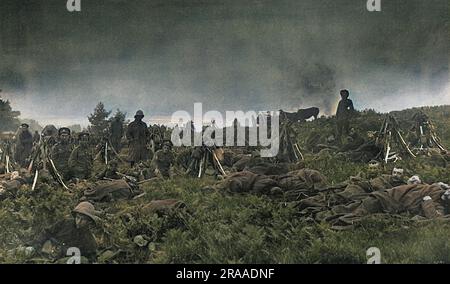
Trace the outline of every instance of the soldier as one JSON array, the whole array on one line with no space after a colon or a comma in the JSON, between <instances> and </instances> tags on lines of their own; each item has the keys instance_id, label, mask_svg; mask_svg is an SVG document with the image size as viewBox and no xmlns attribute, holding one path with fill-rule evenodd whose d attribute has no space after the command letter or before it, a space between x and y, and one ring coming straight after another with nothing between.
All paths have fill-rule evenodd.
<instances>
[{"instance_id":1,"label":"soldier","mask_svg":"<svg viewBox=\"0 0 450 284\"><path fill-rule=\"evenodd\" d=\"M167 140L163 142L163 146L161 150L159 150L156 152L154 157L152 163L155 168L155 173L157 176L161 176L164 178L169 178L170 176L170 169L174 162L174 158L173 154L171 150L172 146L171 140Z\"/></svg>"},{"instance_id":2,"label":"soldier","mask_svg":"<svg viewBox=\"0 0 450 284\"><path fill-rule=\"evenodd\" d=\"M92 261L96 259L97 251L97 243L91 231L91 227L95 226L101 219L99 213L91 203L87 202L80 202L72 212L73 216L64 219L54 224L50 227L44 230L35 240L31 242L31 247L34 249L46 248L45 252L51 252L53 257L57 258L57 259L65 257L69 248L74 247L79 248L81 255Z\"/></svg>"},{"instance_id":3,"label":"soldier","mask_svg":"<svg viewBox=\"0 0 450 284\"><path fill-rule=\"evenodd\" d=\"M51 125L46 125L43 129L41 133L42 139L44 143L45 144L49 147L50 147L56 143L56 140L58 132L57 128L53 125L49 124Z\"/></svg>"},{"instance_id":4,"label":"soldier","mask_svg":"<svg viewBox=\"0 0 450 284\"><path fill-rule=\"evenodd\" d=\"M126 173L126 175L130 176L136 179L136 180L141 181L149 179L155 177L154 173L147 164L148 163L141 162L139 163L134 165L134 167L129 169Z\"/></svg>"},{"instance_id":5,"label":"soldier","mask_svg":"<svg viewBox=\"0 0 450 284\"><path fill-rule=\"evenodd\" d=\"M70 135L71 133L69 128L63 127L58 130L58 134L59 138L58 142L52 147L50 155L58 171L60 172L64 179L68 179L70 176L69 159L72 152L72 146L70 142Z\"/></svg>"},{"instance_id":6,"label":"soldier","mask_svg":"<svg viewBox=\"0 0 450 284\"><path fill-rule=\"evenodd\" d=\"M348 99L349 95L349 90L340 90L341 99L338 105L336 114L337 124L337 131L336 135L339 143L342 143L342 138L348 136L349 132L350 125L349 123L353 113L354 109L352 100Z\"/></svg>"},{"instance_id":7,"label":"soldier","mask_svg":"<svg viewBox=\"0 0 450 284\"><path fill-rule=\"evenodd\" d=\"M138 193L142 193L137 185L133 182L120 179L118 180L113 180L111 181L103 180L95 182L94 184L84 191L84 195L82 198L83 201L91 201L96 202L111 201L123 199L130 199Z\"/></svg>"},{"instance_id":8,"label":"soldier","mask_svg":"<svg viewBox=\"0 0 450 284\"><path fill-rule=\"evenodd\" d=\"M147 142L149 138L149 132L147 126L147 124L142 121L144 115L142 110L138 110L134 116L135 120L129 124L127 129L126 136L129 143L129 160L132 168L136 162L144 161L148 159L148 150L146 146Z\"/></svg>"},{"instance_id":9,"label":"soldier","mask_svg":"<svg viewBox=\"0 0 450 284\"><path fill-rule=\"evenodd\" d=\"M120 152L121 148L121 141L123 134L123 124L120 116L116 115L111 122L110 127L111 132L110 135L110 141L111 143L113 148L118 152Z\"/></svg>"},{"instance_id":10,"label":"soldier","mask_svg":"<svg viewBox=\"0 0 450 284\"><path fill-rule=\"evenodd\" d=\"M374 192L368 197L364 199L359 207L353 213L357 215L364 215L385 212L393 214L397 214L406 212L423 216L427 218L434 218L443 216L449 214L448 210L450 201L450 188L447 184L441 183L436 183L431 185L423 184L415 184L403 185L389 189Z\"/></svg>"},{"instance_id":11,"label":"soldier","mask_svg":"<svg viewBox=\"0 0 450 284\"><path fill-rule=\"evenodd\" d=\"M93 164L93 154L89 146L89 134L85 132L81 132L78 136L79 140L79 146L75 147L70 156L69 161L69 165L71 173L71 176L75 178L86 179L90 178Z\"/></svg>"},{"instance_id":12,"label":"soldier","mask_svg":"<svg viewBox=\"0 0 450 284\"><path fill-rule=\"evenodd\" d=\"M100 173L96 175L96 178L99 179L120 179L123 177L118 174L118 161L115 159L113 159L107 164L104 170Z\"/></svg>"},{"instance_id":13,"label":"soldier","mask_svg":"<svg viewBox=\"0 0 450 284\"><path fill-rule=\"evenodd\" d=\"M16 135L15 154L15 160L20 166L25 167L26 167L27 160L30 156L33 145L33 137L30 131L29 130L29 125L25 123L23 123L19 129Z\"/></svg>"},{"instance_id":14,"label":"soldier","mask_svg":"<svg viewBox=\"0 0 450 284\"><path fill-rule=\"evenodd\" d=\"M266 194L270 195L275 194L282 193L282 189L279 187L279 183L272 177L269 176L259 175L246 171L242 171L229 175L225 179L218 182L212 186L208 186L203 189L207 190L212 189L212 190L225 191L231 193L247 193Z\"/></svg>"}]
</instances>

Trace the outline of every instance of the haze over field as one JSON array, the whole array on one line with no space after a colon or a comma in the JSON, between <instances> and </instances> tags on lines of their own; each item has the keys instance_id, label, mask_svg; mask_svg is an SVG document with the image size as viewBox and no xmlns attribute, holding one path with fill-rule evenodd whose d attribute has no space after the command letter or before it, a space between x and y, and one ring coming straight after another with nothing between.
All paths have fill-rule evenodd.
<instances>
[{"instance_id":1,"label":"haze over field","mask_svg":"<svg viewBox=\"0 0 450 284\"><path fill-rule=\"evenodd\" d=\"M379 111L387 111L425 105L450 104L449 73L449 12L447 0L400 0L382 1L382 13L368 13L365 0L254 0L250 1L232 0L181 0L135 1L113 0L82 1L82 13L67 13L65 1L55 0L38 1L2 0L0 4L0 87L3 91L2 96L11 100L14 108L22 111L22 117L37 119L43 123L53 122L60 125L79 123L87 125L86 116L92 111L98 101L103 101L108 109L120 108L132 116L137 109L143 109L148 116L168 117L176 110L193 111L193 102L202 102L205 110L273 110L315 106L321 107L322 114L333 114L340 89L348 88L357 108L373 108Z\"/></svg>"}]
</instances>

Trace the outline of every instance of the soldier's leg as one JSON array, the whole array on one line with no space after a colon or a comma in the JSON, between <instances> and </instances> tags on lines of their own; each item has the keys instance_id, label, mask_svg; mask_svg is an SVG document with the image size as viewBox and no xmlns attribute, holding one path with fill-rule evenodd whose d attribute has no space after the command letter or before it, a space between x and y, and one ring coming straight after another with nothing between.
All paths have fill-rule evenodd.
<instances>
[{"instance_id":1,"label":"soldier's leg","mask_svg":"<svg viewBox=\"0 0 450 284\"><path fill-rule=\"evenodd\" d=\"M354 214L362 216L370 214L379 213L381 213L383 210L382 206L378 199L377 199L373 197L368 197L363 200L361 204L354 212Z\"/></svg>"},{"instance_id":2,"label":"soldier's leg","mask_svg":"<svg viewBox=\"0 0 450 284\"><path fill-rule=\"evenodd\" d=\"M340 120L338 120L336 124L336 140L340 145L342 142L342 130L343 132L342 125L342 121Z\"/></svg>"},{"instance_id":3,"label":"soldier's leg","mask_svg":"<svg viewBox=\"0 0 450 284\"><path fill-rule=\"evenodd\" d=\"M343 121L343 127L342 125L344 137L347 137L349 135L350 131L349 132L350 128L350 124L349 119L348 121L347 119Z\"/></svg>"}]
</instances>

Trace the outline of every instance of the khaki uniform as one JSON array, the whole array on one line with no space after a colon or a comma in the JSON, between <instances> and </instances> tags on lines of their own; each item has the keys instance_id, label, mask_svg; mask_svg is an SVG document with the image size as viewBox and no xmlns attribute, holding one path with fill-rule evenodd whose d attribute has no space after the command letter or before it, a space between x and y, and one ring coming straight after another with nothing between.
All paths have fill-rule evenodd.
<instances>
[{"instance_id":1,"label":"khaki uniform","mask_svg":"<svg viewBox=\"0 0 450 284\"><path fill-rule=\"evenodd\" d=\"M174 157L172 152L170 151L166 153L162 150L158 150L155 154L155 155L152 162L153 165L165 179L170 177L170 167L173 165L174 161Z\"/></svg>"},{"instance_id":2,"label":"khaki uniform","mask_svg":"<svg viewBox=\"0 0 450 284\"><path fill-rule=\"evenodd\" d=\"M365 215L375 213L388 213L395 214L408 212L412 214L424 216L428 218L433 218L444 215L444 207L442 203L441 196L446 191L437 185L417 184L419 185L404 185L385 190L373 192L370 196L363 200L361 205L353 212L357 215ZM424 202L423 198L429 195L432 199L428 202Z\"/></svg>"},{"instance_id":3,"label":"khaki uniform","mask_svg":"<svg viewBox=\"0 0 450 284\"><path fill-rule=\"evenodd\" d=\"M133 191L129 184L124 180L116 180L114 181L100 181L96 182L92 188L84 191L84 198L89 201L97 201L95 202L103 201L107 201L121 199L130 199L133 195Z\"/></svg>"},{"instance_id":4,"label":"khaki uniform","mask_svg":"<svg viewBox=\"0 0 450 284\"><path fill-rule=\"evenodd\" d=\"M69 162L70 156L72 152L72 145L69 143L65 143L59 142L52 147L50 155L55 165L55 166L62 176L66 179L70 178L70 171Z\"/></svg>"},{"instance_id":5,"label":"khaki uniform","mask_svg":"<svg viewBox=\"0 0 450 284\"><path fill-rule=\"evenodd\" d=\"M79 145L73 150L70 156L69 161L69 165L71 172L71 176L76 178L85 179L90 178L92 170L93 162L93 155L91 149L86 145Z\"/></svg>"},{"instance_id":6,"label":"khaki uniform","mask_svg":"<svg viewBox=\"0 0 450 284\"><path fill-rule=\"evenodd\" d=\"M91 260L96 259L97 245L96 241L89 228L82 228L78 229L73 218L67 218L43 230L36 239L32 242L32 246L41 248L47 241L50 241L54 249L54 253L52 256L56 258L61 258L66 256L68 248L73 247L79 248L82 256L86 257Z\"/></svg>"},{"instance_id":7,"label":"khaki uniform","mask_svg":"<svg viewBox=\"0 0 450 284\"><path fill-rule=\"evenodd\" d=\"M243 193L247 192L249 193L266 194L270 194L272 189L279 188L278 182L274 179L268 176L259 175L246 171L241 172L235 173L229 176L224 180L217 183L214 187L219 190L224 190L228 191L232 193Z\"/></svg>"}]
</instances>

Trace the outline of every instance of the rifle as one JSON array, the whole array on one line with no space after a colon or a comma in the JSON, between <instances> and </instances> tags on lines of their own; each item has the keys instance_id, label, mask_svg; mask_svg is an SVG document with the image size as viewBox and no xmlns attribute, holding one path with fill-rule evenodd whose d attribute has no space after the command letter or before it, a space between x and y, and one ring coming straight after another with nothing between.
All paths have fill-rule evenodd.
<instances>
[{"instance_id":1,"label":"rifle","mask_svg":"<svg viewBox=\"0 0 450 284\"><path fill-rule=\"evenodd\" d=\"M148 179L137 182L138 186L139 185L150 182L160 180L162 179L158 177L154 177L149 179Z\"/></svg>"},{"instance_id":2,"label":"rifle","mask_svg":"<svg viewBox=\"0 0 450 284\"><path fill-rule=\"evenodd\" d=\"M116 156L122 163L126 163L122 158L121 159L118 153L115 149L110 141L108 139L109 144L108 144L111 149Z\"/></svg>"},{"instance_id":3,"label":"rifle","mask_svg":"<svg viewBox=\"0 0 450 284\"><path fill-rule=\"evenodd\" d=\"M137 179L135 177L126 175L119 172L116 172L117 175L121 176L121 177L126 179L134 183L137 183Z\"/></svg>"},{"instance_id":4,"label":"rifle","mask_svg":"<svg viewBox=\"0 0 450 284\"><path fill-rule=\"evenodd\" d=\"M6 173L10 173L10 167L9 162L10 164L10 159L9 155L6 154Z\"/></svg>"},{"instance_id":5,"label":"rifle","mask_svg":"<svg viewBox=\"0 0 450 284\"><path fill-rule=\"evenodd\" d=\"M226 174L218 158L217 157L217 156L214 151L208 148L208 150L211 154L212 153L214 160L217 164L220 171L225 177L226 175Z\"/></svg>"},{"instance_id":6,"label":"rifle","mask_svg":"<svg viewBox=\"0 0 450 284\"><path fill-rule=\"evenodd\" d=\"M39 172L39 170L36 170L36 171L33 182L31 190L34 191L34 190L36 186Z\"/></svg>"},{"instance_id":7,"label":"rifle","mask_svg":"<svg viewBox=\"0 0 450 284\"><path fill-rule=\"evenodd\" d=\"M54 164L53 160L50 158L48 158L50 162L53 172L57 182L61 184L64 188L68 190L69 189L65 184L55 165Z\"/></svg>"},{"instance_id":8,"label":"rifle","mask_svg":"<svg viewBox=\"0 0 450 284\"><path fill-rule=\"evenodd\" d=\"M297 150L298 153L302 161L303 159L304 161L304 157L299 148L298 143L295 143L294 145L296 150Z\"/></svg>"},{"instance_id":9,"label":"rifle","mask_svg":"<svg viewBox=\"0 0 450 284\"><path fill-rule=\"evenodd\" d=\"M202 168L204 165L206 158L207 157L202 157L201 161L200 162L199 169L198 178L201 178L202 174Z\"/></svg>"},{"instance_id":10,"label":"rifle","mask_svg":"<svg viewBox=\"0 0 450 284\"><path fill-rule=\"evenodd\" d=\"M105 163L107 166L108 162L108 141L106 141L105 146Z\"/></svg>"}]
</instances>

